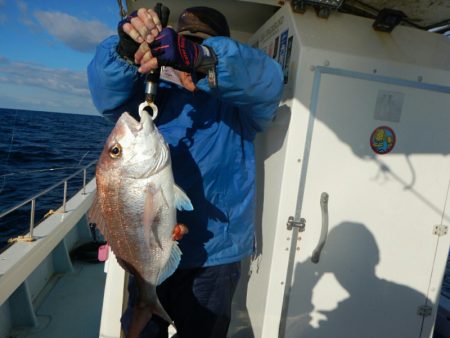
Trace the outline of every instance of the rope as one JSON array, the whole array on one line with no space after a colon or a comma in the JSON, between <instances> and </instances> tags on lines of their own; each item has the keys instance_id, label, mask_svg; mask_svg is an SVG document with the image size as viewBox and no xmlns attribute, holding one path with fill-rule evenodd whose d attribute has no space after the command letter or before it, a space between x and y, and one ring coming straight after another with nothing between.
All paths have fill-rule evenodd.
<instances>
[{"instance_id":1,"label":"rope","mask_svg":"<svg viewBox=\"0 0 450 338\"><path fill-rule=\"evenodd\" d=\"M10 238L7 240L8 244L12 244L18 242L32 242L37 239L36 238L29 235L20 235L16 237ZM50 209L37 224L38 225L45 219L54 214L64 214L64 211L57 211Z\"/></svg>"},{"instance_id":2,"label":"rope","mask_svg":"<svg viewBox=\"0 0 450 338\"><path fill-rule=\"evenodd\" d=\"M33 242L36 238L33 237L28 234L29 235L22 235L8 239L8 244L10 244L20 242ZM56 211L51 209L51 210L48 211L37 224L38 226L42 221L43 220L52 215L59 214L64 214L64 211L60 211L56 210Z\"/></svg>"},{"instance_id":3,"label":"rope","mask_svg":"<svg viewBox=\"0 0 450 338\"><path fill-rule=\"evenodd\" d=\"M51 210L48 211L43 217L43 219L45 219L54 214L64 214L64 212L62 211L56 211L51 209Z\"/></svg>"},{"instance_id":4,"label":"rope","mask_svg":"<svg viewBox=\"0 0 450 338\"><path fill-rule=\"evenodd\" d=\"M18 242L32 242L36 239L35 238L28 235L24 235L26 236L20 236L13 238L8 239L8 244L12 244Z\"/></svg>"}]
</instances>

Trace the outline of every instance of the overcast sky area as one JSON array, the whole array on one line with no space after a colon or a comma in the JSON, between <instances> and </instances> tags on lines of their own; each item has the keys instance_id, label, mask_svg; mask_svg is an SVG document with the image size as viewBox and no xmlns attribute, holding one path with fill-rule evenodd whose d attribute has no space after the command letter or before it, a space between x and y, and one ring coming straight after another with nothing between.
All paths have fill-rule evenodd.
<instances>
[{"instance_id":1,"label":"overcast sky area","mask_svg":"<svg viewBox=\"0 0 450 338\"><path fill-rule=\"evenodd\" d=\"M117 23L120 19L118 5L116 0L0 0L0 92L0 108L8 108L86 114L98 114L92 103L87 82L86 69L94 54L95 48L100 41L116 32Z\"/></svg>"}]
</instances>

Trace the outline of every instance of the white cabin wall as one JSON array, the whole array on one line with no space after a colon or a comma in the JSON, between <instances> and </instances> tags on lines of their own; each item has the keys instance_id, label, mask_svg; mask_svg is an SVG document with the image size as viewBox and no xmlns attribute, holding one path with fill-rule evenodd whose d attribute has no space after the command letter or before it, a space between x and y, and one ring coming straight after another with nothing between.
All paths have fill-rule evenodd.
<instances>
[{"instance_id":1,"label":"white cabin wall","mask_svg":"<svg viewBox=\"0 0 450 338\"><path fill-rule=\"evenodd\" d=\"M331 168L342 176L344 168L337 159L332 163L324 162L321 168L308 168L313 133L324 132L323 139L331 157L339 148L350 158L370 172L377 171L372 162L363 160L367 150L371 127L379 123L370 119L361 125L353 124L351 114L366 113L373 114L378 89L399 90L388 84L372 85L385 77L416 88L403 90L409 98L404 107L406 116L400 129L402 140L410 139L410 135L419 134L421 124L415 125L407 119L426 115L428 106L432 107L436 121L446 121L447 94L440 92L440 86L449 86L450 54L450 42L443 36L406 27L397 27L392 34L373 31L371 20L333 12L329 19L319 19L311 9L304 14L292 13L287 4L258 31L249 43L267 52L270 50L270 41L281 34L289 26L289 37L294 34L291 57L284 70L288 77L283 100L277 118L267 133L261 134L256 143L259 174L264 176L264 183L258 182L265 195L259 197L260 204L262 249L258 258L251 263L249 280L244 279L244 292L238 291L240 303L243 294L247 294L246 315L252 328L246 330L256 337L279 337L279 327L288 328L287 337L296 337L299 333L298 328L312 320L316 326L323 318L307 310L302 318L292 316L284 324L282 316L289 316L281 290L284 276L288 281L285 295L292 297L293 306L307 309L310 302L329 310L331 305L321 302L320 295L331 294L336 306L351 295L331 273L324 274L319 284L314 283L303 293L310 294L310 298L297 298L306 286L302 280L314 279L314 269L305 269L305 263L315 246L320 230L320 221L319 190L304 187L309 182L332 182ZM417 262L426 262L428 274L434 269L433 280L429 290L421 283L404 276L400 278L395 266L413 266L415 261L402 261L407 253L398 254L398 244L404 243L406 252L417 252L417 247L404 236L389 241L389 232L377 232L376 220L365 220L377 243L377 250L382 262L376 269L376 277L393 289L396 284L403 290L420 288L425 300L425 295L436 301L448 246L448 238L442 238L435 261L429 259L433 253L428 251L417 258ZM399 154L380 159L389 161L407 177L411 174L404 157L409 157L420 175L415 188L438 208L444 208L446 182L442 183L442 174L434 194L427 181L433 173L427 165L437 160L440 168L447 168L449 150L442 138L446 123L437 122L432 126L439 134L438 143L424 142L417 146L411 143L404 148L398 144ZM422 208L429 213L415 226L422 231L439 220L432 216L435 212L414 196L417 192L407 193L400 187L394 187L392 192L408 198L415 209ZM363 78L369 81L367 92L360 88L365 82L352 81L343 76L342 81L330 81L334 76L317 72L320 67L324 69L335 69L363 74ZM295 234L285 229L287 218L294 215L307 217L305 233ZM344 220L363 220L368 210L359 208L352 214L334 214L333 223L342 216ZM363 170L362 180L339 188L358 191L366 184ZM431 317L425 317L423 332L431 332L435 311ZM409 309L416 322L418 304L413 300ZM392 215L390 222L398 218L396 209L386 209L385 216ZM336 206L343 202L341 190L333 194ZM352 94L361 91L367 98L353 102ZM314 116L312 104L327 112ZM428 93L426 84L432 85L438 93ZM314 88L315 78L322 76L319 86ZM357 135L362 135L362 143L354 144ZM303 209L304 199L308 199L308 208ZM386 322L394 327L391 333L395 337L395 324ZM403 212L408 213L408 206L402 206ZM436 240L430 233L426 240ZM311 215L319 211L319 219ZM326 95L314 98L313 93ZM372 186L374 194L380 187ZM333 114L334 101L338 110ZM377 313L384 313L381 309L373 310ZM389 203L383 203L384 208L389 208ZM448 223L447 215L441 222ZM326 84L325 92L319 87ZM417 271L414 275L419 275L424 271ZM348 123L338 126L344 120ZM297 195L300 204L296 206ZM364 245L357 248L364 251ZM286 249L294 250L292 255ZM313 174L322 172L322 176Z\"/></svg>"}]
</instances>

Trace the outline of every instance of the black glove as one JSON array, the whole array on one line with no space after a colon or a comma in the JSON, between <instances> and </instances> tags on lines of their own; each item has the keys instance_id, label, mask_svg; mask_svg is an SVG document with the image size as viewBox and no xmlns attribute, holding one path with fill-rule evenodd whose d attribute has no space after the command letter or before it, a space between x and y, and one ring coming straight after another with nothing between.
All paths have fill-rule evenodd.
<instances>
[{"instance_id":1,"label":"black glove","mask_svg":"<svg viewBox=\"0 0 450 338\"><path fill-rule=\"evenodd\" d=\"M207 73L209 69L214 68L217 61L216 55L210 47L204 46L196 43L181 35L176 33L172 28L165 27L150 45L150 50L153 56L157 58L158 62L158 66L170 66L179 70L192 73L195 72Z\"/></svg>"},{"instance_id":2,"label":"black glove","mask_svg":"<svg viewBox=\"0 0 450 338\"><path fill-rule=\"evenodd\" d=\"M119 22L118 27L119 42L116 49L117 53L123 58L133 63L134 63L134 56L140 45L140 44L134 41L129 35L124 32L123 27L124 23L130 23L132 18L137 17L137 11L134 11L128 16Z\"/></svg>"}]
</instances>

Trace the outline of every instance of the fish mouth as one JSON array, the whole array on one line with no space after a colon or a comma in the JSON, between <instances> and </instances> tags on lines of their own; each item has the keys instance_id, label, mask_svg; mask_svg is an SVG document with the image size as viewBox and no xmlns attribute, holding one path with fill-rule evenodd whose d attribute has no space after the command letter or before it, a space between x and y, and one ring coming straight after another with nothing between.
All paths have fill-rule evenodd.
<instances>
[{"instance_id":1,"label":"fish mouth","mask_svg":"<svg viewBox=\"0 0 450 338\"><path fill-rule=\"evenodd\" d=\"M142 130L142 126L140 122L133 117L132 115L127 112L124 112L121 116L121 121L131 132L134 136L137 136L138 132Z\"/></svg>"},{"instance_id":2,"label":"fish mouth","mask_svg":"<svg viewBox=\"0 0 450 338\"><path fill-rule=\"evenodd\" d=\"M156 115L157 113L157 109L155 105L150 105L149 107L145 101L144 103L139 106L140 123L146 134L148 134L154 130L154 126L153 119L150 115L146 108L151 107L149 108L154 109L153 112L154 114L156 109Z\"/></svg>"},{"instance_id":3,"label":"fish mouth","mask_svg":"<svg viewBox=\"0 0 450 338\"><path fill-rule=\"evenodd\" d=\"M149 113L144 110L140 113L140 121L136 120L129 112L124 112L121 117L122 123L127 126L127 127L134 136L137 137L139 133L143 131L149 133L154 129L153 122L150 117Z\"/></svg>"}]
</instances>

